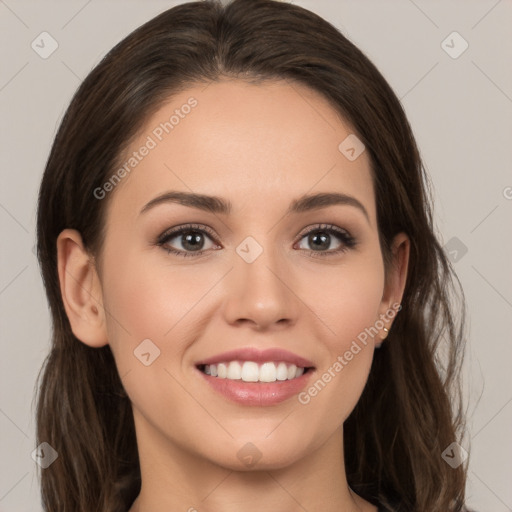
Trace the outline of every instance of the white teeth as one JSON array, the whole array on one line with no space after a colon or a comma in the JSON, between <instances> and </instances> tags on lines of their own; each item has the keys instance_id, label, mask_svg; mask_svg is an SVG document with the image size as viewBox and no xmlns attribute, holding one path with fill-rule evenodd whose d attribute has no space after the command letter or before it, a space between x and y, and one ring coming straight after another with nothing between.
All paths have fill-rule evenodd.
<instances>
[{"instance_id":1,"label":"white teeth","mask_svg":"<svg viewBox=\"0 0 512 512\"><path fill-rule=\"evenodd\" d=\"M277 367L276 374L276 376L277 380L282 381L287 380L287 376L288 372L286 364L284 362L280 362Z\"/></svg>"},{"instance_id":2,"label":"white teeth","mask_svg":"<svg viewBox=\"0 0 512 512\"><path fill-rule=\"evenodd\" d=\"M229 364L227 372L227 378L233 380L239 380L241 379L242 367L237 361L233 361L229 363Z\"/></svg>"},{"instance_id":3,"label":"white teeth","mask_svg":"<svg viewBox=\"0 0 512 512\"><path fill-rule=\"evenodd\" d=\"M254 362L246 361L243 365L241 375L242 380L245 382L257 382L259 379L259 371L258 364Z\"/></svg>"},{"instance_id":4,"label":"white teeth","mask_svg":"<svg viewBox=\"0 0 512 512\"><path fill-rule=\"evenodd\" d=\"M217 371L218 375L216 375L220 378L226 378L227 376L227 368L226 364L220 363L219 363L217 367Z\"/></svg>"},{"instance_id":5,"label":"white teeth","mask_svg":"<svg viewBox=\"0 0 512 512\"><path fill-rule=\"evenodd\" d=\"M256 362L248 361L243 362L239 361L231 361L229 362L209 365L205 365L203 370L205 374L220 378L226 378L230 380L242 380L245 382L270 382L291 380L301 376L304 372L304 367L298 367L294 364L288 364L284 362L275 363L273 362L266 362L260 365Z\"/></svg>"},{"instance_id":6,"label":"white teeth","mask_svg":"<svg viewBox=\"0 0 512 512\"><path fill-rule=\"evenodd\" d=\"M275 364L271 362L267 362L262 365L260 369L259 376L259 380L263 382L276 382L276 374L277 372Z\"/></svg>"}]
</instances>

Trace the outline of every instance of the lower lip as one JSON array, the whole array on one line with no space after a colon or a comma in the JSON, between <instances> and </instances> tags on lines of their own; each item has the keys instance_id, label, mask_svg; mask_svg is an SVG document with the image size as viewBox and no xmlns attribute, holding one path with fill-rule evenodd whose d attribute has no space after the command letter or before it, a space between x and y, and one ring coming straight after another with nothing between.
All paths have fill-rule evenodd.
<instances>
[{"instance_id":1,"label":"lower lip","mask_svg":"<svg viewBox=\"0 0 512 512\"><path fill-rule=\"evenodd\" d=\"M213 389L232 401L245 405L258 406L268 406L280 403L299 393L305 386L314 370L310 369L300 377L284 381L277 381L269 383L257 382L245 382L241 380L234 380L209 376L198 369L197 370Z\"/></svg>"}]
</instances>

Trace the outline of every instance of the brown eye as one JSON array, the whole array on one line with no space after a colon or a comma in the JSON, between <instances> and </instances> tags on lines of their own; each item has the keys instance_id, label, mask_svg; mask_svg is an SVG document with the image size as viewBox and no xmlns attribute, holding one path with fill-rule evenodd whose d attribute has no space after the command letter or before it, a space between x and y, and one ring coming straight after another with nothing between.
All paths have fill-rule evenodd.
<instances>
[{"instance_id":1,"label":"brown eye","mask_svg":"<svg viewBox=\"0 0 512 512\"><path fill-rule=\"evenodd\" d=\"M325 226L323 225L309 230L301 236L301 240L306 238L306 242L313 250L305 249L317 256L327 256L339 254L348 250L356 245L356 241L349 233L342 229L332 225ZM333 237L338 240L340 244L339 248L332 250L328 250L333 241Z\"/></svg>"},{"instance_id":2,"label":"brown eye","mask_svg":"<svg viewBox=\"0 0 512 512\"><path fill-rule=\"evenodd\" d=\"M204 226L200 228L195 226L183 226L178 228L167 231L159 237L157 244L169 253L186 257L191 256L196 256L204 253L208 248L205 249L205 237L213 241L213 234ZM178 249L169 246L174 246L178 245Z\"/></svg>"}]
</instances>

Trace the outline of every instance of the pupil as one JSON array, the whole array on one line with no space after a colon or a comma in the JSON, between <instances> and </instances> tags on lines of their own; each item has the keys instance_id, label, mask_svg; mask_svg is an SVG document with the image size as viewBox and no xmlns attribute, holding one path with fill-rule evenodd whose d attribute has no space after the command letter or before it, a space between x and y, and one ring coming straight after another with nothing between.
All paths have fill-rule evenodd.
<instances>
[{"instance_id":1,"label":"pupil","mask_svg":"<svg viewBox=\"0 0 512 512\"><path fill-rule=\"evenodd\" d=\"M329 244L328 241L329 235L328 235L324 233L318 234L319 233L311 235L310 236L310 242L311 242L318 247L320 247L320 244L312 241L320 238L321 238L323 243L327 242L326 247L323 247L323 249L328 249Z\"/></svg>"},{"instance_id":2,"label":"pupil","mask_svg":"<svg viewBox=\"0 0 512 512\"><path fill-rule=\"evenodd\" d=\"M194 249L201 248L202 248L201 239L202 234L195 232L191 232L195 234L190 234L184 235L185 241L184 246L185 248L188 243L190 246L190 248Z\"/></svg>"}]
</instances>

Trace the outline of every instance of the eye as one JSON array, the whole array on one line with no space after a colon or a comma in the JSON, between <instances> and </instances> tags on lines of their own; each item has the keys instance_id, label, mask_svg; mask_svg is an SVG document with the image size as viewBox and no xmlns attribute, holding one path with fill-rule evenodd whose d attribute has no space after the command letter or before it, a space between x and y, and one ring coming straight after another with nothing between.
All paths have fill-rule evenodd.
<instances>
[{"instance_id":1,"label":"eye","mask_svg":"<svg viewBox=\"0 0 512 512\"><path fill-rule=\"evenodd\" d=\"M210 238L214 238L213 230L205 226L195 225L191 225L193 224L171 229L162 234L157 241L157 245L162 246L163 249L170 253L185 257L194 256L203 254L204 240L203 241L205 234ZM170 243L173 239L178 239L178 243L183 247L179 250L169 247Z\"/></svg>"},{"instance_id":2,"label":"eye","mask_svg":"<svg viewBox=\"0 0 512 512\"><path fill-rule=\"evenodd\" d=\"M323 224L309 230L301 235L301 240L306 238L307 243L319 250L306 250L311 255L317 257L331 256L340 254L354 247L357 243L354 237L353 237L345 230L333 225L328 225ZM341 247L333 250L328 250L334 238L341 242Z\"/></svg>"},{"instance_id":3,"label":"eye","mask_svg":"<svg viewBox=\"0 0 512 512\"><path fill-rule=\"evenodd\" d=\"M170 229L163 233L157 240L156 245L161 246L169 254L173 254L184 257L200 256L210 248L204 248L205 244L204 240L205 236L211 241L215 240L215 234L209 227L202 225L194 224L190 224ZM306 250L310 255L315 257L334 256L347 251L356 246L357 242L347 231L334 225L329 225L324 224L313 227L300 235L300 241L304 240L317 250ZM340 244L340 248L328 250L333 240L337 239ZM175 238L181 247L177 249L173 247ZM220 245L214 243L213 248L220 249Z\"/></svg>"}]
</instances>

